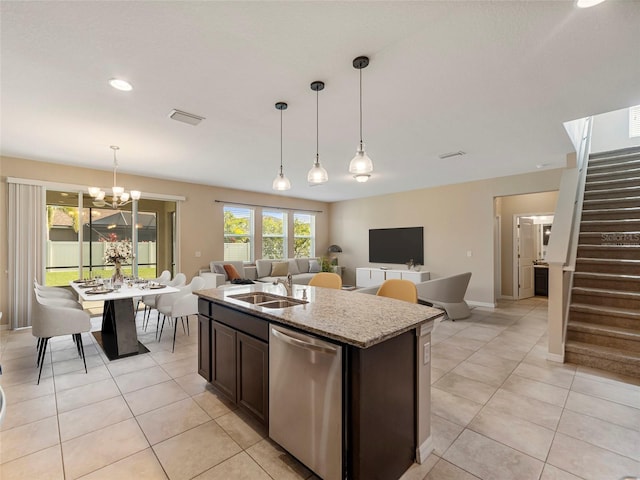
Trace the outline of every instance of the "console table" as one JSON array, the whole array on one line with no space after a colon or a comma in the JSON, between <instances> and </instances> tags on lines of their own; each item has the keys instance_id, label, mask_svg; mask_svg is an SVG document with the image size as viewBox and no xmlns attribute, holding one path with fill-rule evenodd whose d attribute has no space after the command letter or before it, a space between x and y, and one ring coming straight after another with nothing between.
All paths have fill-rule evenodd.
<instances>
[{"instance_id":1,"label":"console table","mask_svg":"<svg viewBox=\"0 0 640 480\"><path fill-rule=\"evenodd\" d=\"M369 287L381 285L385 280L392 279L402 279L411 281L415 284L430 280L430 272L426 271L419 271L404 269L387 269L362 267L363 268L356 268L356 287Z\"/></svg>"}]
</instances>

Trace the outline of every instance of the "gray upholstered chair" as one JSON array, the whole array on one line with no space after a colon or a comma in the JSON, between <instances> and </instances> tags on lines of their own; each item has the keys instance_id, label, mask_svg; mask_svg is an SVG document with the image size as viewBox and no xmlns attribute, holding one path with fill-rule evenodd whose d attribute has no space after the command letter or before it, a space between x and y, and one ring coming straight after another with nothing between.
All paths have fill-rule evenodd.
<instances>
[{"instance_id":1,"label":"gray upholstered chair","mask_svg":"<svg viewBox=\"0 0 640 480\"><path fill-rule=\"evenodd\" d=\"M419 283L416 285L419 303L425 304L444 309L447 315L452 320L468 318L471 314L467 303L463 300L471 277L471 272L464 273L435 279Z\"/></svg>"},{"instance_id":2,"label":"gray upholstered chair","mask_svg":"<svg viewBox=\"0 0 640 480\"><path fill-rule=\"evenodd\" d=\"M91 327L90 317L88 313L77 307L58 303L60 300L44 298L37 295L34 288L33 312L31 317L32 327L32 335L38 338L37 359L37 367L39 367L38 384L39 384L49 339L56 336L72 335L78 351L79 356L83 359L85 370L87 372L86 362L81 333L90 331Z\"/></svg>"}]
</instances>

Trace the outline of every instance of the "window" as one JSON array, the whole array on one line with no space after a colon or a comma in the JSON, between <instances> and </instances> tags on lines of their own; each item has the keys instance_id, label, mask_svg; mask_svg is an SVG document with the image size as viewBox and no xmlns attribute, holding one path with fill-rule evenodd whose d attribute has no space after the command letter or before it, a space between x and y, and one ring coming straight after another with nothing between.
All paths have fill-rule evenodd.
<instances>
[{"instance_id":1,"label":"window","mask_svg":"<svg viewBox=\"0 0 640 480\"><path fill-rule=\"evenodd\" d=\"M224 209L224 261L252 261L253 246L254 214L253 210L247 207L225 206Z\"/></svg>"},{"instance_id":2,"label":"window","mask_svg":"<svg viewBox=\"0 0 640 480\"><path fill-rule=\"evenodd\" d=\"M631 138L636 137L640 137L640 105L632 107L629 108L629 137Z\"/></svg>"},{"instance_id":3,"label":"window","mask_svg":"<svg viewBox=\"0 0 640 480\"><path fill-rule=\"evenodd\" d=\"M311 257L315 256L315 216L310 214L294 213L294 257L298 258L303 257Z\"/></svg>"},{"instance_id":4,"label":"window","mask_svg":"<svg viewBox=\"0 0 640 480\"><path fill-rule=\"evenodd\" d=\"M104 248L111 242L124 241L131 242L133 237L133 227L137 229L137 254L138 276L149 279L158 277L158 258L162 259L161 269L167 269L166 265L173 264L173 242L159 242L158 238L169 238L165 230L171 226L168 222L162 222L163 227L159 230L158 223L159 212L167 212L173 215L176 209L175 202L141 199L138 203L138 215L135 227L130 204L118 209L114 209L95 206L92 198L85 194L83 198L83 210L78 209L79 197L77 192L66 192L47 190L46 196L47 208L46 271L45 285L66 285L80 274L84 278L100 276L105 277L113 275L113 266L104 264ZM131 275L134 267L129 264L123 267L124 275ZM82 259L80 259L80 231L82 235Z\"/></svg>"},{"instance_id":5,"label":"window","mask_svg":"<svg viewBox=\"0 0 640 480\"><path fill-rule=\"evenodd\" d=\"M262 238L262 257L266 259L278 259L287 258L287 213L276 211L263 210L262 215L262 223L263 227Z\"/></svg>"}]
</instances>

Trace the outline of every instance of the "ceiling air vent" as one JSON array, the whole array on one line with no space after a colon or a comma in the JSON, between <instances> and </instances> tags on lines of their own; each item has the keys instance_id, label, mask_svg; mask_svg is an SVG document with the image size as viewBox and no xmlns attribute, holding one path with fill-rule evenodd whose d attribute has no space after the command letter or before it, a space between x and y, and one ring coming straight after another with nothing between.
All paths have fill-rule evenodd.
<instances>
[{"instance_id":1,"label":"ceiling air vent","mask_svg":"<svg viewBox=\"0 0 640 480\"><path fill-rule=\"evenodd\" d=\"M457 156L462 156L466 154L466 152L462 151L455 151L457 152L452 152L440 154L439 157L441 159L446 159Z\"/></svg>"},{"instance_id":2,"label":"ceiling air vent","mask_svg":"<svg viewBox=\"0 0 640 480\"><path fill-rule=\"evenodd\" d=\"M203 117L175 109L173 109L169 115L169 118L178 121L192 125L198 125L201 121L205 119L205 117Z\"/></svg>"}]
</instances>

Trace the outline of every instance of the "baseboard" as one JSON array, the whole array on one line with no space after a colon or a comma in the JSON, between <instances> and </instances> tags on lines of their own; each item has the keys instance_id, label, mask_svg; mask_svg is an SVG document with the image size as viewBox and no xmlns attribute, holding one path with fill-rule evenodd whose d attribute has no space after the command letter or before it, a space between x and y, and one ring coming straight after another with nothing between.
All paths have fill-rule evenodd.
<instances>
[{"instance_id":1,"label":"baseboard","mask_svg":"<svg viewBox=\"0 0 640 480\"><path fill-rule=\"evenodd\" d=\"M509 300L513 300L513 301L517 300L514 296L510 295L501 295L500 294L499 299Z\"/></svg>"},{"instance_id":2,"label":"baseboard","mask_svg":"<svg viewBox=\"0 0 640 480\"><path fill-rule=\"evenodd\" d=\"M433 437L431 434L416 450L416 462L419 464L423 464L434 450Z\"/></svg>"},{"instance_id":3,"label":"baseboard","mask_svg":"<svg viewBox=\"0 0 640 480\"><path fill-rule=\"evenodd\" d=\"M481 307L494 308L498 305L494 304L496 303L480 302L468 300L464 301L470 306L476 306Z\"/></svg>"},{"instance_id":4,"label":"baseboard","mask_svg":"<svg viewBox=\"0 0 640 480\"><path fill-rule=\"evenodd\" d=\"M547 360L558 363L564 363L564 353L562 354L555 354L547 352L546 357ZM564 351L564 347L563 345L563 349Z\"/></svg>"}]
</instances>

